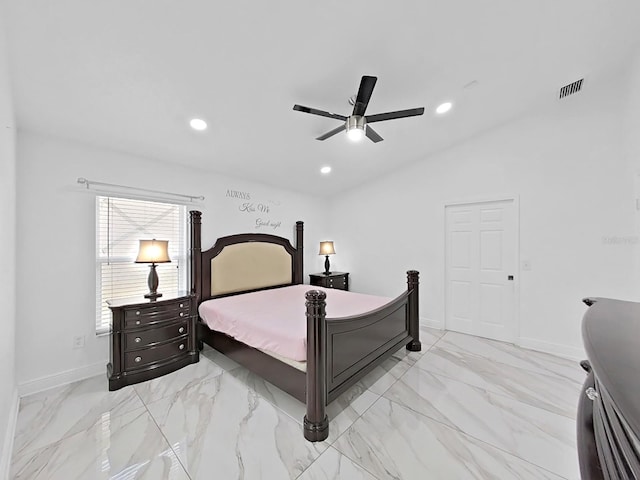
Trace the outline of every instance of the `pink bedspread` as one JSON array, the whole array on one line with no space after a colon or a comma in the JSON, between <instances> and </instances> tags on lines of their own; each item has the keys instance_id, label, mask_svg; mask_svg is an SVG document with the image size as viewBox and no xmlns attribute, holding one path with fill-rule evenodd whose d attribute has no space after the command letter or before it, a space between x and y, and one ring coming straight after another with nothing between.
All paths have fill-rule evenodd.
<instances>
[{"instance_id":1,"label":"pink bedspread","mask_svg":"<svg viewBox=\"0 0 640 480\"><path fill-rule=\"evenodd\" d=\"M361 314L378 308L389 302L390 298L375 296L305 285L292 286L214 299L203 302L199 307L200 316L212 330L222 332L252 347L270 351L297 361L306 361L306 320L305 293L310 290L322 290L327 294L326 311L328 319Z\"/></svg>"}]
</instances>

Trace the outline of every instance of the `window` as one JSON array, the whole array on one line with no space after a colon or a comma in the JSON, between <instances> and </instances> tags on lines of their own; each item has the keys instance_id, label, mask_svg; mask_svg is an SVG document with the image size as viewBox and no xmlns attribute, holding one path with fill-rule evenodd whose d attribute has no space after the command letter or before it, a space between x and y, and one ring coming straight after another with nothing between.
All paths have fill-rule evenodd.
<instances>
[{"instance_id":1,"label":"window","mask_svg":"<svg viewBox=\"0 0 640 480\"><path fill-rule=\"evenodd\" d=\"M111 197L97 196L96 201L97 235L96 244L96 334L108 333L111 328L111 313L106 301L112 299L141 296L149 291L147 281L150 268L148 264L135 264L140 239L149 239L168 240L169 255L172 263L157 264L159 283L158 291L166 295L186 290L188 277L186 235L187 228L186 215L186 206L173 204Z\"/></svg>"}]
</instances>

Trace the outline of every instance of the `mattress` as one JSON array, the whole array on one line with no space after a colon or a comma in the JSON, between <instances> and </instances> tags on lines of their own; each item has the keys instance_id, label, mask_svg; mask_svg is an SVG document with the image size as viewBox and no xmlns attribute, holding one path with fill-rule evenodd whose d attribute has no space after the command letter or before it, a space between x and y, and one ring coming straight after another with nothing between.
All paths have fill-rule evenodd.
<instances>
[{"instance_id":1,"label":"mattress","mask_svg":"<svg viewBox=\"0 0 640 480\"><path fill-rule=\"evenodd\" d=\"M210 329L224 333L252 347L278 355L297 362L306 362L306 320L305 293L310 290L320 290L326 293L326 318L337 318L363 314L381 307L390 302L390 298L304 285L294 285L275 289L266 290L208 300L200 304L199 309L200 316Z\"/></svg>"}]
</instances>

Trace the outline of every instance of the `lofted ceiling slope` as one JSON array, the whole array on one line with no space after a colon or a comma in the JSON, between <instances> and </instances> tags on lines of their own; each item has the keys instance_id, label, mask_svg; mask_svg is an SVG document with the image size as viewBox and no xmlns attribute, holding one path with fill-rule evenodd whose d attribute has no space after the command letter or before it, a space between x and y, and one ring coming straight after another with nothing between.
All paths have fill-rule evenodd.
<instances>
[{"instance_id":1,"label":"lofted ceiling slope","mask_svg":"<svg viewBox=\"0 0 640 480\"><path fill-rule=\"evenodd\" d=\"M520 115L535 106L555 101L559 87L584 76L591 80L624 62L638 46L640 9L637 1L561 0L479 2L475 0L345 1L302 2L290 0L214 2L208 1L137 0L124 2L88 0L6 0L10 65L18 127L88 143L320 195L344 191ZM357 90L362 74L379 77L367 114L424 106L424 116L379 123L375 128L385 141L352 143L343 133L321 143L314 138L340 125L337 121L292 111L294 103L348 115L351 109L347 101ZM205 132L194 132L187 124L192 117L204 118L210 126ZM443 101L453 101L454 109L438 118L432 111ZM325 164L334 169L327 177L318 172Z\"/></svg>"}]
</instances>

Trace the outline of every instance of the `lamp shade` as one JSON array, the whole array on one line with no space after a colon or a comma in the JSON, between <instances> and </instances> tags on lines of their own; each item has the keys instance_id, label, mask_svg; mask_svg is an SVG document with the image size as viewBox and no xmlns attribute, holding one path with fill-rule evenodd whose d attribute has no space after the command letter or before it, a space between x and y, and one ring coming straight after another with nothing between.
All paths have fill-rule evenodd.
<instances>
[{"instance_id":1,"label":"lamp shade","mask_svg":"<svg viewBox=\"0 0 640 480\"><path fill-rule=\"evenodd\" d=\"M320 248L319 255L330 255L335 254L335 250L334 248L333 241L323 241L321 242L320 243Z\"/></svg>"},{"instance_id":2,"label":"lamp shade","mask_svg":"<svg viewBox=\"0 0 640 480\"><path fill-rule=\"evenodd\" d=\"M153 240L139 240L139 251L135 263L166 263L171 262L168 253L168 241L152 239Z\"/></svg>"}]
</instances>

